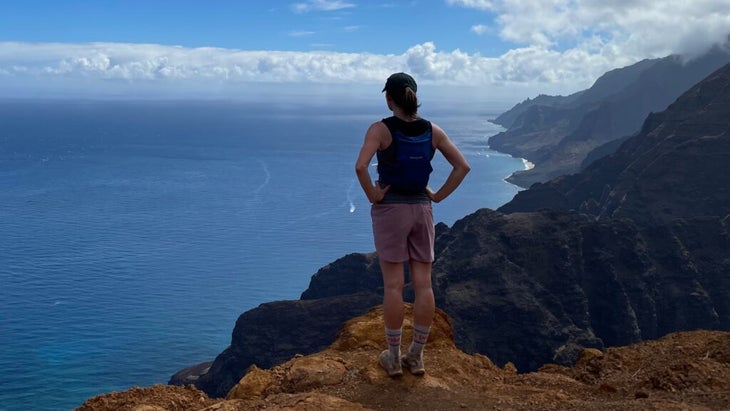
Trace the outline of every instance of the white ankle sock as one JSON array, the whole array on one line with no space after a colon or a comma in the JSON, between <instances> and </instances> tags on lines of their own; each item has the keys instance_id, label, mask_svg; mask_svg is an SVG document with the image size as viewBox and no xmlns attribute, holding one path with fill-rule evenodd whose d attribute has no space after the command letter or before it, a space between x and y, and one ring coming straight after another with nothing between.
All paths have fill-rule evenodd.
<instances>
[{"instance_id":1,"label":"white ankle sock","mask_svg":"<svg viewBox=\"0 0 730 411\"><path fill-rule=\"evenodd\" d=\"M399 360L400 356L400 349L402 332L402 328L396 329L388 329L387 327L385 328L386 340L388 345L388 349L392 358Z\"/></svg>"},{"instance_id":2,"label":"white ankle sock","mask_svg":"<svg viewBox=\"0 0 730 411\"><path fill-rule=\"evenodd\" d=\"M409 351L415 354L419 354L423 352L424 347L428 339L428 336L430 331L430 327L421 326L414 324L413 339Z\"/></svg>"}]
</instances>

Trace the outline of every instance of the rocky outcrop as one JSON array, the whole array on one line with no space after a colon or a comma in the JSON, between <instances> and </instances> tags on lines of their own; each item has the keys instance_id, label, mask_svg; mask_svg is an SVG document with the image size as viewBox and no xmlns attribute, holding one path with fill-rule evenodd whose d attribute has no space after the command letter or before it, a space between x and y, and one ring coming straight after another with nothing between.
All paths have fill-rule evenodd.
<instances>
[{"instance_id":1,"label":"rocky outcrop","mask_svg":"<svg viewBox=\"0 0 730 411\"><path fill-rule=\"evenodd\" d=\"M195 380L194 384L210 395L216 397L225 396L228 391L241 377L247 368L253 364L267 368L285 361L297 354L307 354L319 351L331 344L342 324L349 319L362 314L375 305L380 304L382 299L378 294L368 293L345 295L314 300L282 301L266 303L241 315L238 319L234 328L230 346L218 355L208 371Z\"/></svg>"},{"instance_id":2,"label":"rocky outcrop","mask_svg":"<svg viewBox=\"0 0 730 411\"><path fill-rule=\"evenodd\" d=\"M301 300L311 300L358 293L377 291L383 285L378 259L375 253L366 254L354 253L345 256L323 267L311 277L309 287L301 295ZM342 276L337 273L353 273L358 272L359 276Z\"/></svg>"},{"instance_id":3,"label":"rocky outcrop","mask_svg":"<svg viewBox=\"0 0 730 411\"><path fill-rule=\"evenodd\" d=\"M209 371L211 366L213 363L212 361L208 361L199 364L184 368L173 375L170 379L168 383L171 385L182 386L193 384L198 380L200 376L205 375Z\"/></svg>"},{"instance_id":4,"label":"rocky outcrop","mask_svg":"<svg viewBox=\"0 0 730 411\"><path fill-rule=\"evenodd\" d=\"M562 175L579 172L582 166L588 165L586 158L594 159L616 145L606 144L633 134L639 130L642 123L649 113L663 110L682 93L694 84L730 61L730 45L715 48L705 55L688 62L678 56L642 61L631 66L609 72L597 80L591 88L567 97L552 97L544 96L521 103L493 121L504 126L508 129L490 138L489 143L493 149L527 159L536 165L533 169L516 172L507 179L511 182L526 188L537 182L544 182ZM600 147L604 149L590 154Z\"/></svg>"},{"instance_id":5,"label":"rocky outcrop","mask_svg":"<svg viewBox=\"0 0 730 411\"><path fill-rule=\"evenodd\" d=\"M430 410L496 409L513 410L683 410L728 409L730 402L730 333L703 331L671 334L659 340L605 350L589 349L581 351L579 360L572 368L549 364L535 372L518 374L511 362L500 368L484 355L465 353L456 347L449 317L441 311L437 311L425 353L426 374L422 376L405 375L397 379L389 378L376 361L382 346L382 307L376 307L363 315L345 322L332 345L319 352L305 356L298 355L275 367L264 369L252 366L222 399L212 400L203 393L191 387L162 387L134 388L124 392L106 394L87 400L77 411L105 411L132 410L136 411L295 410L393 410L407 409ZM412 323L406 322L403 350L411 337ZM412 318L412 307L406 306L407 318Z\"/></svg>"}]
</instances>

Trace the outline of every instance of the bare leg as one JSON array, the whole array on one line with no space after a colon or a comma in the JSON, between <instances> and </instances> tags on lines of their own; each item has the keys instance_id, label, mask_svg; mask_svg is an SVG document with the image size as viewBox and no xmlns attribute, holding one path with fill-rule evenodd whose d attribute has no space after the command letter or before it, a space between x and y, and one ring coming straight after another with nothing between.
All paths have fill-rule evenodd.
<instances>
[{"instance_id":1,"label":"bare leg","mask_svg":"<svg viewBox=\"0 0 730 411\"><path fill-rule=\"evenodd\" d=\"M423 327L430 327L432 323L435 312L435 304L434 295L431 282L431 273L432 263L421 262L413 260L409 260L412 285L415 293L414 310L414 324Z\"/></svg>"},{"instance_id":2,"label":"bare leg","mask_svg":"<svg viewBox=\"0 0 730 411\"><path fill-rule=\"evenodd\" d=\"M409 347L406 355L402 358L402 362L409 370L414 375L423 375L425 372L423 357L423 353L428 337L435 312L435 304L433 291L431 283L431 263L427 263L410 260L410 269L412 284L415 294L414 310L413 333L413 339Z\"/></svg>"},{"instance_id":3,"label":"bare leg","mask_svg":"<svg viewBox=\"0 0 730 411\"><path fill-rule=\"evenodd\" d=\"M396 377L402 375L401 355L401 348L402 326L404 315L403 297L402 295L404 283L404 270L403 263L388 262L380 260L381 269L383 274L384 286L383 302L384 314L385 335L388 348L382 352L379 357L379 364L387 371L389 376Z\"/></svg>"},{"instance_id":4,"label":"bare leg","mask_svg":"<svg viewBox=\"0 0 730 411\"><path fill-rule=\"evenodd\" d=\"M404 317L403 293L404 279L404 270L403 263L399 262L389 262L380 260L380 264L383 277L384 285L383 305L384 309L384 319L385 327L391 329L401 329Z\"/></svg>"}]
</instances>

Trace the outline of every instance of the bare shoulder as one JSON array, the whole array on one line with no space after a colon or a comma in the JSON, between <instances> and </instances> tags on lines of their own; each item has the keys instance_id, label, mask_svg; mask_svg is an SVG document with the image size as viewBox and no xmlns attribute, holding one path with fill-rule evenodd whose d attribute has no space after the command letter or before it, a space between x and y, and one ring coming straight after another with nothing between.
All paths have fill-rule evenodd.
<instances>
[{"instance_id":1,"label":"bare shoulder","mask_svg":"<svg viewBox=\"0 0 730 411\"><path fill-rule=\"evenodd\" d=\"M365 138L366 141L371 141L377 143L379 149L383 149L389 145L391 138L390 133L386 125L382 121L378 121L371 124L367 131Z\"/></svg>"},{"instance_id":2,"label":"bare shoulder","mask_svg":"<svg viewBox=\"0 0 730 411\"><path fill-rule=\"evenodd\" d=\"M442 128L436 124L432 122L431 124L432 128L432 135L434 146L436 147L440 146L444 142L449 140L448 136Z\"/></svg>"},{"instance_id":3,"label":"bare shoulder","mask_svg":"<svg viewBox=\"0 0 730 411\"><path fill-rule=\"evenodd\" d=\"M387 127L382 121L378 121L371 124L367 131L366 137L371 138L375 138L382 139L384 136L389 134Z\"/></svg>"}]
</instances>

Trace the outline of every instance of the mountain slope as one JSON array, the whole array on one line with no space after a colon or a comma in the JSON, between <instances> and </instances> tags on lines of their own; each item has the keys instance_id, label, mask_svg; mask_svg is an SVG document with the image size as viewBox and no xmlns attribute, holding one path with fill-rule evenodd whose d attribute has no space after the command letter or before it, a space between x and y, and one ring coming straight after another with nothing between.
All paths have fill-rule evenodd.
<instances>
[{"instance_id":1,"label":"mountain slope","mask_svg":"<svg viewBox=\"0 0 730 411\"><path fill-rule=\"evenodd\" d=\"M635 221L645 223L671 221L676 218L711 216L726 216L730 202L730 175L725 171L730 155L730 63L686 92L663 112L650 115L637 135L624 142L616 152L593 163L581 173L556 179L517 194L513 200L500 208L502 212L532 211L543 208L574 210L594 215L599 218L628 217Z\"/></svg>"},{"instance_id":2,"label":"mountain slope","mask_svg":"<svg viewBox=\"0 0 730 411\"><path fill-rule=\"evenodd\" d=\"M540 104L536 99L530 104L522 103L500 117L513 120L507 130L490 138L490 146L499 151L526 158L537 165L533 169L515 172L508 180L520 186L527 187L536 182L543 182L562 175L577 172L590 152L610 142L635 133L649 113L663 110L685 90L712 72L730 61L730 51L727 47L714 49L699 58L686 62L677 56L643 61L627 67L609 72L597 80L591 88L575 95L560 99L540 98L550 104Z\"/></svg>"}]
</instances>

